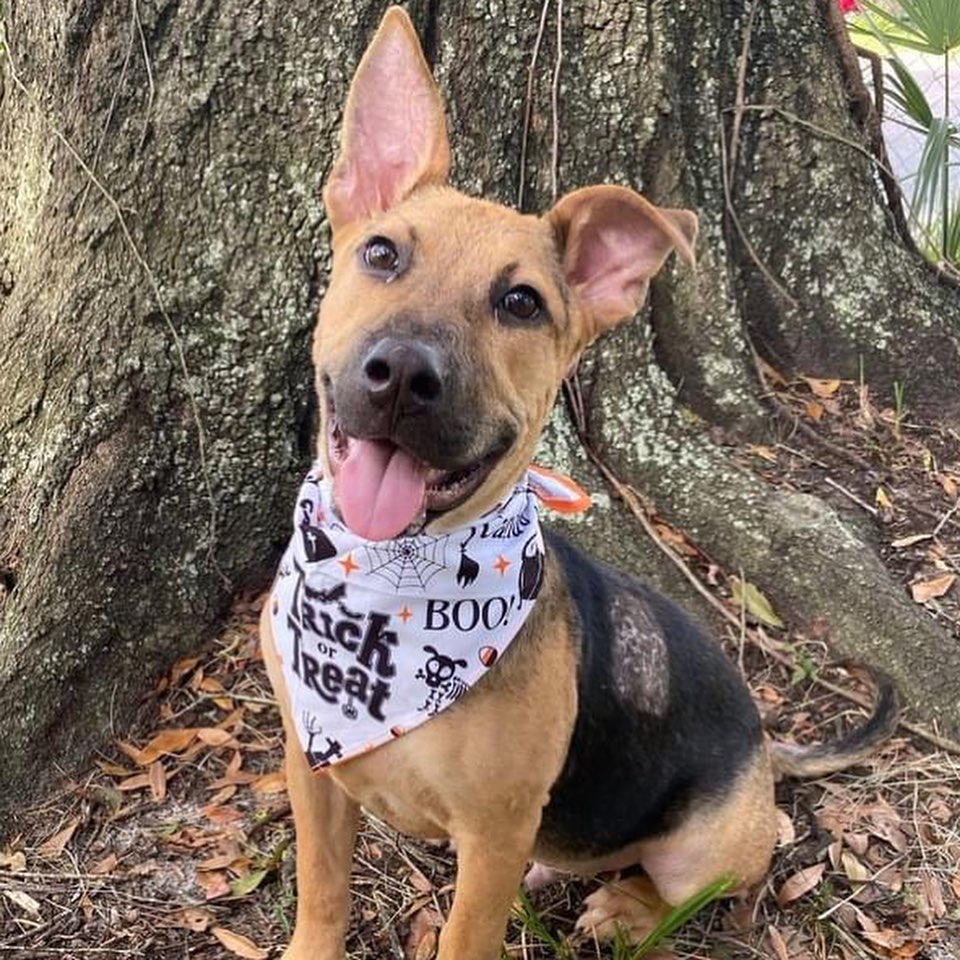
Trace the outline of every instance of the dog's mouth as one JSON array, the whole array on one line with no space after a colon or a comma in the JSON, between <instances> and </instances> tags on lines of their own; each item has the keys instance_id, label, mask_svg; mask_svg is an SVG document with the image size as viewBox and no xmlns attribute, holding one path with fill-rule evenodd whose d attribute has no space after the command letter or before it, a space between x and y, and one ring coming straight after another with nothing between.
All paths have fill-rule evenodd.
<instances>
[{"instance_id":1,"label":"dog's mouth","mask_svg":"<svg viewBox=\"0 0 960 960\"><path fill-rule=\"evenodd\" d=\"M433 517L450 510L465 502L483 483L505 451L501 446L465 466L449 470L437 469L389 439L355 437L347 434L331 406L328 410L327 445L329 463L333 474L335 496L343 519L353 532L369 540L383 540L398 537L410 528L420 528Z\"/></svg>"}]
</instances>

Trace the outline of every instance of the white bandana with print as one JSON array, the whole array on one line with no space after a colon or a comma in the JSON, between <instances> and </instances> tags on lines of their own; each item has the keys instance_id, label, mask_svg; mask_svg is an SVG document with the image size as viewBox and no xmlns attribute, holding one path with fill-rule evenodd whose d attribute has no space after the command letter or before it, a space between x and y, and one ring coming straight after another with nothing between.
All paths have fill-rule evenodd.
<instances>
[{"instance_id":1,"label":"white bandana with print","mask_svg":"<svg viewBox=\"0 0 960 960\"><path fill-rule=\"evenodd\" d=\"M384 541L365 540L348 530L333 505L332 486L317 466L305 477L294 513L294 532L280 566L273 591L272 626L296 730L311 767L319 768L344 761L398 737L455 703L502 655L528 618L542 583L544 550L535 497L566 513L584 510L590 499L569 480L533 465L502 503L467 527L436 536L422 533Z\"/></svg>"}]
</instances>

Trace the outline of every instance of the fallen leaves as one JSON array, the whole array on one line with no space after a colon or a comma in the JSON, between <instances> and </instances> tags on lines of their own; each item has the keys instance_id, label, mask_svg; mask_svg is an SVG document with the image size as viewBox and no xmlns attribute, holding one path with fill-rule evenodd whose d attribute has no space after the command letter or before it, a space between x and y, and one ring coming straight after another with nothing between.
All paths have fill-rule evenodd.
<instances>
[{"instance_id":1,"label":"fallen leaves","mask_svg":"<svg viewBox=\"0 0 960 960\"><path fill-rule=\"evenodd\" d=\"M946 573L928 580L916 581L910 584L911 595L915 602L924 603L929 600L944 596L952 587L956 581L958 575L951 573Z\"/></svg>"},{"instance_id":2,"label":"fallen leaves","mask_svg":"<svg viewBox=\"0 0 960 960\"><path fill-rule=\"evenodd\" d=\"M37 849L37 854L44 859L54 859L62 854L81 822L81 817L75 816L68 821L66 825L44 841Z\"/></svg>"},{"instance_id":3,"label":"fallen leaves","mask_svg":"<svg viewBox=\"0 0 960 960\"><path fill-rule=\"evenodd\" d=\"M841 383L841 379L821 379L809 377L803 377L803 379L814 395L822 399L831 397L839 390Z\"/></svg>"},{"instance_id":4,"label":"fallen leaves","mask_svg":"<svg viewBox=\"0 0 960 960\"><path fill-rule=\"evenodd\" d=\"M8 870L12 873L25 872L27 865L25 853L21 850L15 850L13 851L0 851L0 869Z\"/></svg>"},{"instance_id":5,"label":"fallen leaves","mask_svg":"<svg viewBox=\"0 0 960 960\"><path fill-rule=\"evenodd\" d=\"M173 914L170 919L171 925L184 928L199 933L206 932L214 918L214 914L209 910L195 907L184 907Z\"/></svg>"},{"instance_id":6,"label":"fallen leaves","mask_svg":"<svg viewBox=\"0 0 960 960\"><path fill-rule=\"evenodd\" d=\"M259 947L251 940L224 927L216 926L209 930L224 947L232 953L247 960L266 960L269 952Z\"/></svg>"},{"instance_id":7,"label":"fallen leaves","mask_svg":"<svg viewBox=\"0 0 960 960\"><path fill-rule=\"evenodd\" d=\"M39 919L41 915L40 907L40 903L24 891L14 889L10 890L5 889L3 892L4 896L32 919Z\"/></svg>"},{"instance_id":8,"label":"fallen leaves","mask_svg":"<svg viewBox=\"0 0 960 960\"><path fill-rule=\"evenodd\" d=\"M782 885L776 896L777 903L782 908L801 897L816 887L822 878L826 868L826 863L818 863L799 870L790 876Z\"/></svg>"},{"instance_id":9,"label":"fallen leaves","mask_svg":"<svg viewBox=\"0 0 960 960\"><path fill-rule=\"evenodd\" d=\"M405 960L429 960L436 952L438 940L438 934L443 922L442 917L433 907L423 907L415 912L410 918L409 932L404 945L404 954Z\"/></svg>"}]
</instances>

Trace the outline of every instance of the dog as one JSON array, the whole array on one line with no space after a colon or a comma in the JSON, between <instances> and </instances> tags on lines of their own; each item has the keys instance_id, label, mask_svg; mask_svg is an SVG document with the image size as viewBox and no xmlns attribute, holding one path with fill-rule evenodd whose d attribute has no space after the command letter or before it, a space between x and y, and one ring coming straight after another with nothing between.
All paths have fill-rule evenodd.
<instances>
[{"instance_id":1,"label":"dog","mask_svg":"<svg viewBox=\"0 0 960 960\"><path fill-rule=\"evenodd\" d=\"M296 830L297 911L286 960L340 960L348 921L348 881L361 806L407 834L454 840L458 865L455 897L438 945L439 960L494 960L499 954L512 901L532 860L531 880L563 871L586 876L621 870L620 881L591 893L577 926L606 938L619 930L641 940L669 910L720 877L745 892L765 876L775 843L774 772L812 776L855 763L891 732L897 716L896 693L882 681L872 718L845 740L808 749L766 743L749 691L717 646L676 606L633 578L593 561L556 534L540 530L528 499L539 480L527 467L564 377L593 339L637 314L652 278L672 253L693 264L698 218L690 211L659 208L623 186L592 186L570 193L539 218L457 192L445 183L451 160L442 103L408 16L396 6L386 13L355 74L345 108L340 151L323 190L333 242L333 268L312 345L320 410L318 463L296 501L293 538L261 620L263 653L285 727L287 781ZM365 607L355 584L360 576L380 584ZM369 741L347 749L355 724ZM449 574L443 597L430 593Z\"/></svg>"}]
</instances>

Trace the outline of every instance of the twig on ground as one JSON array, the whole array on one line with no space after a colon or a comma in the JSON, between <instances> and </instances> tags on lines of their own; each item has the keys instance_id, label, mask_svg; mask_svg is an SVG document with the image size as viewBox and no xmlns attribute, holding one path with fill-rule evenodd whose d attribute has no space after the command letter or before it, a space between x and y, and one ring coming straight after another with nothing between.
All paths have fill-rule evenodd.
<instances>
[{"instance_id":1,"label":"twig on ground","mask_svg":"<svg viewBox=\"0 0 960 960\"><path fill-rule=\"evenodd\" d=\"M824 482L845 496L874 517L878 516L879 511L874 507L852 492L831 477L825 475Z\"/></svg>"}]
</instances>

